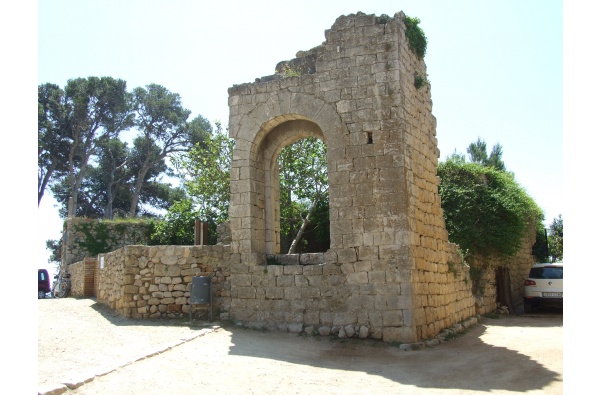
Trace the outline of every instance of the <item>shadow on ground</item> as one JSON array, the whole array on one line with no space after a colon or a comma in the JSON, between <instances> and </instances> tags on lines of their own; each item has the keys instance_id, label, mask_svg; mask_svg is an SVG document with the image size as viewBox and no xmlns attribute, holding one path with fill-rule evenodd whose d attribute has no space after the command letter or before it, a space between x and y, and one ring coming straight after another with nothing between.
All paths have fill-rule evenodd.
<instances>
[{"instance_id":1,"label":"shadow on ground","mask_svg":"<svg viewBox=\"0 0 600 395\"><path fill-rule=\"evenodd\" d=\"M548 369L526 354L516 350L486 343L484 339L489 325L508 328L515 331L562 326L562 313L546 312L550 319L546 319L542 314L535 317L503 319L484 319L484 324L473 327L460 337L430 348L411 351L404 351L383 342L321 337L306 337L303 342L291 341L290 337L299 335L273 336L268 333L248 329L230 328L233 344L230 348L230 355L247 356L272 359L300 365L307 364L318 368L362 372L371 375L376 375L398 383L429 389L456 389L468 391L509 391L524 392L542 389L555 382L562 382L562 375ZM531 350L531 345L527 348L527 344L541 339L509 339L517 342L516 345ZM320 347L305 343L320 342ZM563 341L560 337L554 341ZM519 326L515 327L515 319Z\"/></svg>"},{"instance_id":2,"label":"shadow on ground","mask_svg":"<svg viewBox=\"0 0 600 395\"><path fill-rule=\"evenodd\" d=\"M218 322L210 322L209 317L209 311L199 309L193 311L192 321L190 321L190 315L188 314L178 318L153 318L149 319L131 318L127 318L122 316L104 304L96 302L90 307L112 324L118 326L174 326L178 327L182 326L186 326L194 330L204 329L207 325L214 324L218 324Z\"/></svg>"},{"instance_id":3,"label":"shadow on ground","mask_svg":"<svg viewBox=\"0 0 600 395\"><path fill-rule=\"evenodd\" d=\"M549 386L562 388L562 368L550 370L538 355L546 352L547 343L562 342L561 335L551 339L539 337L539 333L562 327L562 309L548 307L538 309L532 314L525 314L517 309L517 316L489 316L483 319L483 324L474 326L457 338L430 348L411 351L404 351L387 343L374 340L340 339L336 337L304 336L287 333L275 333L228 325L221 326L232 337L228 355L257 358L290 364L293 370L284 374L292 382L307 379L294 376L293 368L303 371L307 367L358 373L390 380L403 386L412 386L435 392L446 390L479 391L508 391L521 392L544 390ZM110 323L117 326L186 326L194 330L201 330L208 324L224 324L196 318L190 326L189 315L176 319L128 319L120 316L103 304L94 303L91 307ZM560 345L558 365L562 367L562 344ZM376 390L378 385L370 382L368 387Z\"/></svg>"}]
</instances>

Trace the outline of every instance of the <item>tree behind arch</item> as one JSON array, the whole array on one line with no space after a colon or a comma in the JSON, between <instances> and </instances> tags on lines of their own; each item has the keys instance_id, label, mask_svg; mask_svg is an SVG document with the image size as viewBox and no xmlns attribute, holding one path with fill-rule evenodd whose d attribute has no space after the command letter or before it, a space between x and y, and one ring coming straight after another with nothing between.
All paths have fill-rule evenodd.
<instances>
[{"instance_id":1,"label":"tree behind arch","mask_svg":"<svg viewBox=\"0 0 600 395\"><path fill-rule=\"evenodd\" d=\"M280 220L281 242L291 239L288 254L296 253L306 232L310 230L315 232L322 237L326 234L328 240L315 240L316 244L329 246L329 235L328 184L326 154L326 146L320 139L310 137L300 140L282 149L278 157L278 161L280 181ZM326 226L327 232L323 231ZM309 228L311 222L313 226Z\"/></svg>"}]
</instances>

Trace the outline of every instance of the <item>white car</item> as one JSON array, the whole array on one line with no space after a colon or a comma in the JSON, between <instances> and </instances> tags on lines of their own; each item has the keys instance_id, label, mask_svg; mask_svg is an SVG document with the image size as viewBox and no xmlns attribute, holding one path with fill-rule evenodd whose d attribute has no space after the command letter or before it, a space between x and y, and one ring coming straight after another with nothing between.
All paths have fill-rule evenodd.
<instances>
[{"instance_id":1,"label":"white car","mask_svg":"<svg viewBox=\"0 0 600 395\"><path fill-rule=\"evenodd\" d=\"M543 305L563 305L563 262L555 263L539 263L534 265L530 270L528 278L524 283L524 309L525 313L532 313L535 307Z\"/></svg>"}]
</instances>

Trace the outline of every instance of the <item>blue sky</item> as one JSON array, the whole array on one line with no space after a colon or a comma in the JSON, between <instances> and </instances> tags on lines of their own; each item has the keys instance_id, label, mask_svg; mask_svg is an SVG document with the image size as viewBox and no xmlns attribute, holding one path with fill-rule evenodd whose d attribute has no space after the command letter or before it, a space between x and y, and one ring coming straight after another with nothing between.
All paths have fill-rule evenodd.
<instances>
[{"instance_id":1,"label":"blue sky","mask_svg":"<svg viewBox=\"0 0 600 395\"><path fill-rule=\"evenodd\" d=\"M339 16L359 12L392 15L399 11L420 19L429 43L425 58L430 82L441 160L454 151L465 153L467 145L481 136L490 146L502 144L505 164L545 212L547 224L563 212L563 2L553 0L535 1L356 1L350 0L329 2L308 0L296 3L265 1L222 1L213 3L194 1L53 0L38 2L37 84L49 82L64 86L70 77L109 76L126 80L129 89L155 82L181 95L183 104L195 116L200 114L212 121L228 123L227 89L235 84L251 82L258 77L273 74L276 63L295 57L296 51L309 49L324 42L324 33ZM47 193L39 210L40 265L48 258L44 240L60 238L61 223L51 196Z\"/></svg>"}]
</instances>

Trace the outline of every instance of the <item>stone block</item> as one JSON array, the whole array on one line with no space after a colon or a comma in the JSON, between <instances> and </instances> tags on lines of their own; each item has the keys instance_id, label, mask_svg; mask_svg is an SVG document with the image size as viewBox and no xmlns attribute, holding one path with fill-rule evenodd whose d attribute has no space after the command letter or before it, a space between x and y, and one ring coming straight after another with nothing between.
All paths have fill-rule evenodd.
<instances>
[{"instance_id":1,"label":"stone block","mask_svg":"<svg viewBox=\"0 0 600 395\"><path fill-rule=\"evenodd\" d=\"M354 268L354 272L369 272L372 270L373 266L371 261L358 261L360 262L356 262L353 264Z\"/></svg>"},{"instance_id":2,"label":"stone block","mask_svg":"<svg viewBox=\"0 0 600 395\"><path fill-rule=\"evenodd\" d=\"M237 287L235 288L237 295L237 297L241 299L255 299L256 297L256 291L254 288L250 287ZM234 288L232 288L233 292Z\"/></svg>"},{"instance_id":3,"label":"stone block","mask_svg":"<svg viewBox=\"0 0 600 395\"><path fill-rule=\"evenodd\" d=\"M279 276L284 274L284 268L286 267L279 265L269 265L266 267L269 276Z\"/></svg>"},{"instance_id":4,"label":"stone block","mask_svg":"<svg viewBox=\"0 0 600 395\"><path fill-rule=\"evenodd\" d=\"M321 276L323 273L323 266L321 265L315 265L313 266L304 266L303 269L303 274L306 276Z\"/></svg>"},{"instance_id":5,"label":"stone block","mask_svg":"<svg viewBox=\"0 0 600 395\"><path fill-rule=\"evenodd\" d=\"M286 265L288 266L283 266L283 273L281 274L290 275L295 275L302 274L303 272L303 267L299 265Z\"/></svg>"},{"instance_id":6,"label":"stone block","mask_svg":"<svg viewBox=\"0 0 600 395\"><path fill-rule=\"evenodd\" d=\"M371 271L368 273L369 283L375 285L379 284L384 284L386 281L386 275L385 271Z\"/></svg>"},{"instance_id":7,"label":"stone block","mask_svg":"<svg viewBox=\"0 0 600 395\"><path fill-rule=\"evenodd\" d=\"M316 298L320 298L321 296L320 288L315 286L309 286L305 287L301 287L301 297L304 299Z\"/></svg>"},{"instance_id":8,"label":"stone block","mask_svg":"<svg viewBox=\"0 0 600 395\"><path fill-rule=\"evenodd\" d=\"M349 273L347 276L347 283L350 284L364 284L368 283L368 273L366 272L360 272L358 273Z\"/></svg>"},{"instance_id":9,"label":"stone block","mask_svg":"<svg viewBox=\"0 0 600 395\"><path fill-rule=\"evenodd\" d=\"M368 246L363 245L358 248L358 260L361 261L366 261L375 260L379 259L379 248L378 246L366 245Z\"/></svg>"},{"instance_id":10,"label":"stone block","mask_svg":"<svg viewBox=\"0 0 600 395\"><path fill-rule=\"evenodd\" d=\"M321 286L323 282L323 276L320 274L316 275L310 276L303 276L307 281L309 286Z\"/></svg>"},{"instance_id":11,"label":"stone block","mask_svg":"<svg viewBox=\"0 0 600 395\"><path fill-rule=\"evenodd\" d=\"M287 300L294 300L302 298L302 295L301 288L297 287L285 287L284 290L284 298Z\"/></svg>"},{"instance_id":12,"label":"stone block","mask_svg":"<svg viewBox=\"0 0 600 395\"><path fill-rule=\"evenodd\" d=\"M269 287L265 288L265 298L268 299L283 299L284 297L284 288L278 287Z\"/></svg>"},{"instance_id":13,"label":"stone block","mask_svg":"<svg viewBox=\"0 0 600 395\"><path fill-rule=\"evenodd\" d=\"M343 263L352 263L357 261L357 252L355 248L343 248L337 250L338 260L338 262Z\"/></svg>"},{"instance_id":14,"label":"stone block","mask_svg":"<svg viewBox=\"0 0 600 395\"><path fill-rule=\"evenodd\" d=\"M300 263L300 255L298 254L280 254L276 256L277 261L282 265L299 265Z\"/></svg>"},{"instance_id":15,"label":"stone block","mask_svg":"<svg viewBox=\"0 0 600 395\"><path fill-rule=\"evenodd\" d=\"M403 326L405 327L384 327L382 330L382 338L384 342L392 342L411 343L415 343L417 340L416 332L410 327Z\"/></svg>"},{"instance_id":16,"label":"stone block","mask_svg":"<svg viewBox=\"0 0 600 395\"><path fill-rule=\"evenodd\" d=\"M330 249L324 253L324 257L326 264L326 266L333 267L338 267L340 266L334 265L332 265L337 263L337 253L334 249Z\"/></svg>"},{"instance_id":17,"label":"stone block","mask_svg":"<svg viewBox=\"0 0 600 395\"><path fill-rule=\"evenodd\" d=\"M295 274L294 279L295 286L308 286L309 284L308 280L305 276L301 275L296 275Z\"/></svg>"},{"instance_id":18,"label":"stone block","mask_svg":"<svg viewBox=\"0 0 600 395\"><path fill-rule=\"evenodd\" d=\"M294 275L280 275L282 276L277 276L276 285L279 287L288 287L294 285Z\"/></svg>"},{"instance_id":19,"label":"stone block","mask_svg":"<svg viewBox=\"0 0 600 395\"><path fill-rule=\"evenodd\" d=\"M301 265L319 265L324 263L325 261L324 253L309 253L307 254L300 254L300 256L299 260Z\"/></svg>"}]
</instances>

